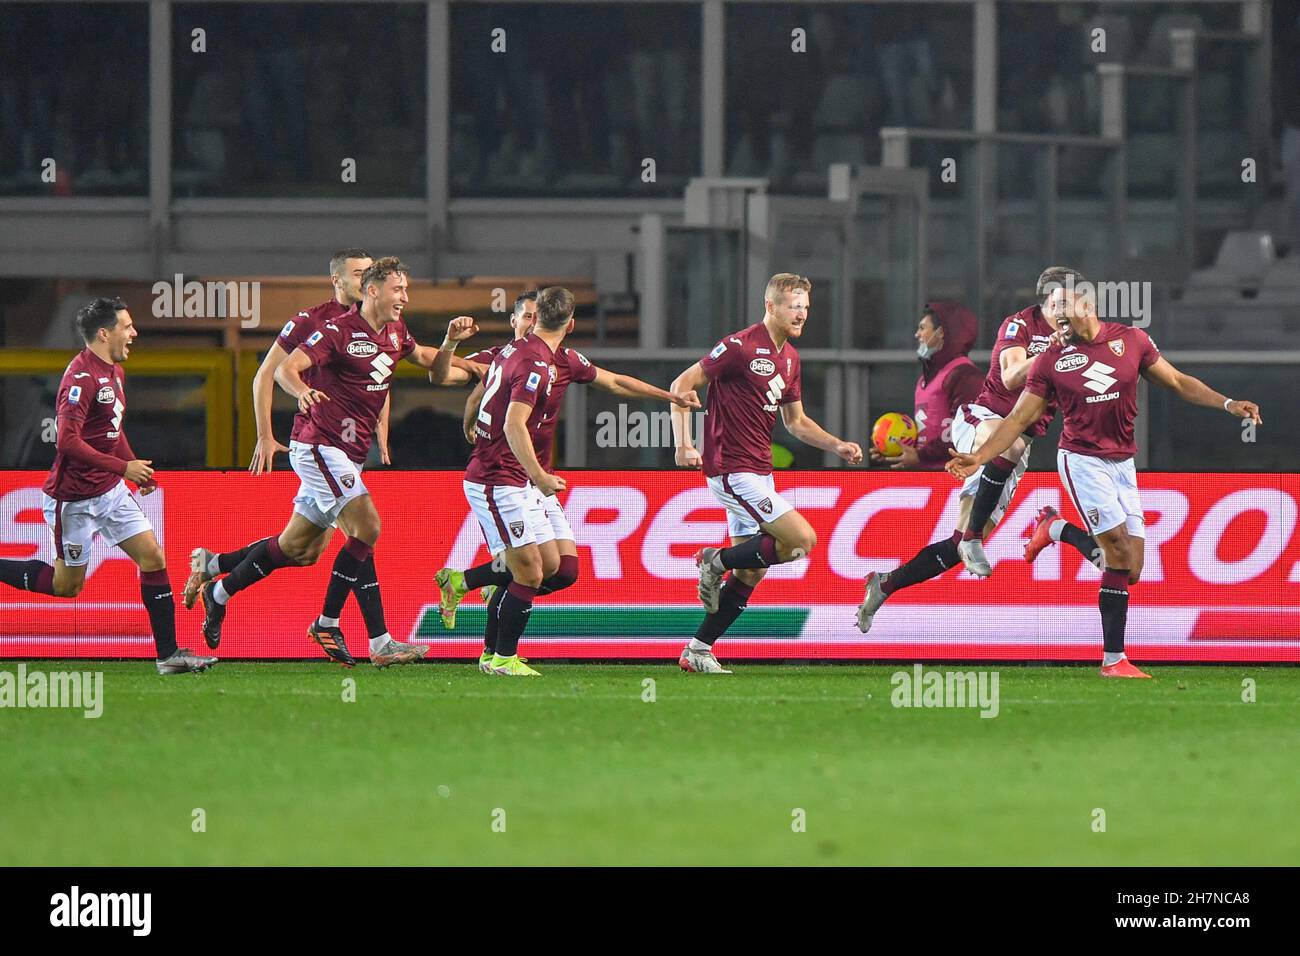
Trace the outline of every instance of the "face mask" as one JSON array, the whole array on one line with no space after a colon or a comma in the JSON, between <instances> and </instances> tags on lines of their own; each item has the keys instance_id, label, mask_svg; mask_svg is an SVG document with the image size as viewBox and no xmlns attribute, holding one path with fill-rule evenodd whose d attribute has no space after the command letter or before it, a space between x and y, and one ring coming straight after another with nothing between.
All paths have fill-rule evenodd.
<instances>
[{"instance_id":1,"label":"face mask","mask_svg":"<svg viewBox=\"0 0 1300 956\"><path fill-rule=\"evenodd\" d=\"M939 349L923 343L919 345L916 351L919 358L923 360L927 360L932 357L937 353Z\"/></svg>"}]
</instances>

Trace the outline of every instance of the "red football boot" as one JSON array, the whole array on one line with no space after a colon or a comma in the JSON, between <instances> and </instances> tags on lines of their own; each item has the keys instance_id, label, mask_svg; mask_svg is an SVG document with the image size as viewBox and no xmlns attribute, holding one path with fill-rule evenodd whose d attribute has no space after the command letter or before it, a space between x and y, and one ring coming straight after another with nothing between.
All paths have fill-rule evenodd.
<instances>
[{"instance_id":1,"label":"red football boot","mask_svg":"<svg viewBox=\"0 0 1300 956\"><path fill-rule=\"evenodd\" d=\"M1031 537L1024 547L1024 558L1026 562L1032 563L1043 549L1055 543L1050 535L1050 525L1061 516L1051 505L1047 505L1039 510L1036 519L1036 525Z\"/></svg>"},{"instance_id":2,"label":"red football boot","mask_svg":"<svg viewBox=\"0 0 1300 956\"><path fill-rule=\"evenodd\" d=\"M1119 661L1111 665L1103 665L1100 671L1101 677L1134 678L1148 678L1152 676L1135 667L1126 657L1122 657Z\"/></svg>"}]
</instances>

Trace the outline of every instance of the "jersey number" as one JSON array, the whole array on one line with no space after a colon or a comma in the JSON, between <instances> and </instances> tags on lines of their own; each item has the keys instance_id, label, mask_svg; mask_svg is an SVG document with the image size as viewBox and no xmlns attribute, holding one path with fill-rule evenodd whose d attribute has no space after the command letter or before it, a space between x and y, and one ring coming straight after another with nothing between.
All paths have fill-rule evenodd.
<instances>
[{"instance_id":1,"label":"jersey number","mask_svg":"<svg viewBox=\"0 0 1300 956\"><path fill-rule=\"evenodd\" d=\"M480 403L480 407L477 420L489 428L492 424L492 416L486 410L490 401L501 385L503 373L501 366L493 364L489 369L485 381L485 390Z\"/></svg>"},{"instance_id":2,"label":"jersey number","mask_svg":"<svg viewBox=\"0 0 1300 956\"><path fill-rule=\"evenodd\" d=\"M773 378L769 380L766 396L770 404L778 404L786 385L781 375L777 374Z\"/></svg>"}]
</instances>

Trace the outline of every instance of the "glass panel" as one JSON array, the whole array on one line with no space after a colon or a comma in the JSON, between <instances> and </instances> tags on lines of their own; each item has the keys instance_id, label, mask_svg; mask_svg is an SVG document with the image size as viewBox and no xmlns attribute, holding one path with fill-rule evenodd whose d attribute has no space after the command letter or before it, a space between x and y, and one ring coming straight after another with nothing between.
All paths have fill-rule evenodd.
<instances>
[{"instance_id":1,"label":"glass panel","mask_svg":"<svg viewBox=\"0 0 1300 956\"><path fill-rule=\"evenodd\" d=\"M781 215L772 244L771 262L779 263L782 270L804 275L812 281L809 318L798 344L800 350L831 347L839 343L839 312L841 263L843 258L843 236L840 224Z\"/></svg>"},{"instance_id":2,"label":"glass panel","mask_svg":"<svg viewBox=\"0 0 1300 956\"><path fill-rule=\"evenodd\" d=\"M158 376L130 375L128 364L127 409L124 426L134 453L153 461L155 468L200 468L206 465L205 381L201 376ZM3 430L3 452L0 467L48 470L55 456L55 403L59 378L55 375L0 375L0 426Z\"/></svg>"},{"instance_id":3,"label":"glass panel","mask_svg":"<svg viewBox=\"0 0 1300 956\"><path fill-rule=\"evenodd\" d=\"M586 423L575 423L562 416L557 434L556 463L563 466L567 430L572 427L584 428L587 451L587 466L593 468L674 468L674 455L671 428L667 406L662 403L624 399L596 388L586 387L587 419ZM631 375L664 388L690 364L692 360L680 360L672 362L618 359L600 364L618 373ZM702 426L702 416L694 420ZM707 393L701 388L701 400Z\"/></svg>"},{"instance_id":4,"label":"glass panel","mask_svg":"<svg viewBox=\"0 0 1300 956\"><path fill-rule=\"evenodd\" d=\"M424 195L425 95L425 6L413 3L376 5L223 3L180 3L173 6L174 84L173 192L175 196L276 197L420 197ZM202 29L205 52L195 52L194 30ZM355 180L345 181L348 159L355 162Z\"/></svg>"},{"instance_id":5,"label":"glass panel","mask_svg":"<svg viewBox=\"0 0 1300 956\"><path fill-rule=\"evenodd\" d=\"M1249 143L1249 127L1246 121L1247 113L1240 105L1253 101L1250 92L1250 57L1267 55L1254 46L1236 42L1201 42L1197 49L1196 114L1197 190L1199 197L1217 197L1238 199L1241 195L1241 175L1242 145Z\"/></svg>"},{"instance_id":6,"label":"glass panel","mask_svg":"<svg viewBox=\"0 0 1300 956\"><path fill-rule=\"evenodd\" d=\"M3 5L4 26L0 31L0 195L74 196L145 195L148 189L148 5L140 3L86 4L21 3Z\"/></svg>"},{"instance_id":7,"label":"glass panel","mask_svg":"<svg viewBox=\"0 0 1300 956\"><path fill-rule=\"evenodd\" d=\"M726 9L727 175L771 177L772 191L826 195L828 165L835 162L879 163L882 126L969 128L971 124L972 80L971 8L964 4L728 4ZM781 82L770 82L775 71Z\"/></svg>"},{"instance_id":8,"label":"glass panel","mask_svg":"<svg viewBox=\"0 0 1300 956\"><path fill-rule=\"evenodd\" d=\"M1233 31L1239 27L1239 6L1232 3L1009 3L998 3L998 129L1009 131L1073 133L1095 135L1100 131L1100 99L1096 68L1102 62L1167 66L1171 63L1168 31L1175 26Z\"/></svg>"},{"instance_id":9,"label":"glass panel","mask_svg":"<svg viewBox=\"0 0 1300 956\"><path fill-rule=\"evenodd\" d=\"M707 350L728 332L747 325L748 312L741 300L742 270L740 233L734 230L670 228L665 232L667 334L669 347L689 347Z\"/></svg>"},{"instance_id":10,"label":"glass panel","mask_svg":"<svg viewBox=\"0 0 1300 956\"><path fill-rule=\"evenodd\" d=\"M1139 412L1149 414L1149 467L1154 470L1204 471L1239 470L1271 470L1294 471L1300 467L1300 416L1288 413L1295 407L1297 375L1295 367L1251 365L1218 366L1179 366L1182 371L1199 378L1225 395L1253 400L1261 406L1266 426L1257 430L1255 442L1242 441L1241 422L1218 411L1190 405L1160 386L1148 387L1147 406Z\"/></svg>"},{"instance_id":11,"label":"glass panel","mask_svg":"<svg viewBox=\"0 0 1300 956\"><path fill-rule=\"evenodd\" d=\"M908 196L862 196L859 202L852 260L852 313L849 345L854 348L909 347L911 326L919 316L920 303L915 302L917 258L919 250L915 246L917 204Z\"/></svg>"},{"instance_id":12,"label":"glass panel","mask_svg":"<svg viewBox=\"0 0 1300 956\"><path fill-rule=\"evenodd\" d=\"M451 7L451 193L455 196L680 196L688 179L700 172L700 7L693 4L513 4L457 3ZM654 159L654 181L642 180L645 159Z\"/></svg>"}]
</instances>

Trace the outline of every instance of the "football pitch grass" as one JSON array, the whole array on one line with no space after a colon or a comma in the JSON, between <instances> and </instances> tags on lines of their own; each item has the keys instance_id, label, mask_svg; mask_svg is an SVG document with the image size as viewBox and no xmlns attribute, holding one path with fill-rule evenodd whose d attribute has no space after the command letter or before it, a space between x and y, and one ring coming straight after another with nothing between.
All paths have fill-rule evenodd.
<instances>
[{"instance_id":1,"label":"football pitch grass","mask_svg":"<svg viewBox=\"0 0 1300 956\"><path fill-rule=\"evenodd\" d=\"M892 675L913 666L736 666L732 676L686 675L669 663L581 666L540 663L541 680L481 676L470 663L345 670L326 663L222 663L208 674L158 677L151 662L40 661L26 663L27 671L102 671L103 716L58 709L1 709L5 803L0 815L0 863L7 865L701 864L1158 865L1296 864L1300 859L1295 797L1300 788L1300 669L1287 667L1151 667L1156 680L1102 680L1094 667L927 665L926 670L997 671L998 716L982 719L977 709L892 707ZM1244 677L1256 681L1256 702L1242 702ZM345 701L345 678L355 679L355 701Z\"/></svg>"}]
</instances>

